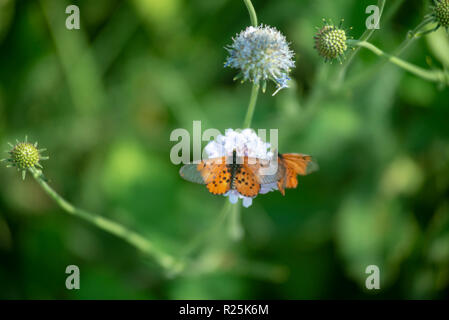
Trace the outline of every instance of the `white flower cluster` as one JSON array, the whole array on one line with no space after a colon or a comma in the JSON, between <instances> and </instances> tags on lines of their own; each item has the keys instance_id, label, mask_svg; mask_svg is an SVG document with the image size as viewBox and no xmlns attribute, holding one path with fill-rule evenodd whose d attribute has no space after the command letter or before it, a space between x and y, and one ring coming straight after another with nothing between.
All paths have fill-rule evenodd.
<instances>
[{"instance_id":1,"label":"white flower cluster","mask_svg":"<svg viewBox=\"0 0 449 320\"><path fill-rule=\"evenodd\" d=\"M224 136L222 135L218 135L215 140L208 143L204 149L208 158L228 157L232 157L234 149L236 152L237 157L243 157L245 156L265 160L269 160L273 158L273 153L270 144L265 142L251 129L244 129L243 131L239 132L232 129L227 129ZM229 190L224 196L228 196L231 203L236 203L239 199L243 199L243 206L247 207L251 206L253 198L243 196L235 190ZM264 194L271 191L277 190L277 183L270 183L268 184L262 184L259 193Z\"/></svg>"},{"instance_id":2,"label":"white flower cluster","mask_svg":"<svg viewBox=\"0 0 449 320\"><path fill-rule=\"evenodd\" d=\"M235 78L240 78L244 81L248 80L257 84L261 83L263 91L265 91L267 79L276 82L277 88L273 95L283 88L288 87L287 81L290 80L289 75L290 69L295 66L292 59L294 54L290 49L285 37L275 28L261 25L257 27L250 26L239 34L233 40L233 44L226 47L230 55L225 62L225 67L240 69L240 74Z\"/></svg>"}]
</instances>

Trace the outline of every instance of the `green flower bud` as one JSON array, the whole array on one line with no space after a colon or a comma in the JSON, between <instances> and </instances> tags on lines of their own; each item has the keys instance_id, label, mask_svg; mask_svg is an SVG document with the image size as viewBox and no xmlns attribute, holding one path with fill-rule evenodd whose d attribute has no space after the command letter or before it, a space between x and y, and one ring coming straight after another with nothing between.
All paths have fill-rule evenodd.
<instances>
[{"instance_id":1,"label":"green flower bud","mask_svg":"<svg viewBox=\"0 0 449 320\"><path fill-rule=\"evenodd\" d=\"M11 152L11 158L16 166L20 169L26 169L30 167L34 167L38 163L40 158L38 149L32 144L27 142L21 142L16 144Z\"/></svg>"},{"instance_id":2,"label":"green flower bud","mask_svg":"<svg viewBox=\"0 0 449 320\"><path fill-rule=\"evenodd\" d=\"M446 29L449 28L449 0L435 0L434 2L433 11L433 15L435 18L436 22L441 26L445 27Z\"/></svg>"},{"instance_id":3,"label":"green flower bud","mask_svg":"<svg viewBox=\"0 0 449 320\"><path fill-rule=\"evenodd\" d=\"M9 152L10 158L0 160L8 162L7 167L17 167L18 171L22 171L22 176L24 180L26 173L28 169L37 167L42 168L40 161L49 159L48 157L42 156L41 152L46 150L44 149L38 149L38 145L37 142L33 144L28 142L25 136L25 141L21 142L17 141L16 145L9 144L12 148Z\"/></svg>"},{"instance_id":4,"label":"green flower bud","mask_svg":"<svg viewBox=\"0 0 449 320\"><path fill-rule=\"evenodd\" d=\"M344 55L348 48L347 42L347 37L346 30L341 28L342 23L337 27L331 24L332 25L327 24L323 18L323 20L326 24L320 29L314 38L315 39L315 43L314 47L317 51L326 61L337 59L341 62Z\"/></svg>"}]
</instances>

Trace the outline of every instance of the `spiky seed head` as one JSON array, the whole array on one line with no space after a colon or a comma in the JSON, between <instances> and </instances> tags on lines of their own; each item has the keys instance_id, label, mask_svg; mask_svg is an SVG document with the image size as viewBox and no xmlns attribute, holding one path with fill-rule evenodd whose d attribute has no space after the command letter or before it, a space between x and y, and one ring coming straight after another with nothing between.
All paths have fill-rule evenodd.
<instances>
[{"instance_id":1,"label":"spiky seed head","mask_svg":"<svg viewBox=\"0 0 449 320\"><path fill-rule=\"evenodd\" d=\"M314 38L315 40L315 48L320 56L324 57L326 61L330 60L337 59L341 60L345 53L348 48L346 31L340 27L337 27L333 25L326 24L320 29Z\"/></svg>"},{"instance_id":2,"label":"spiky seed head","mask_svg":"<svg viewBox=\"0 0 449 320\"><path fill-rule=\"evenodd\" d=\"M42 154L40 153L46 149L38 149L37 143L32 144L27 141L26 137L24 142L17 141L16 145L10 144L12 148L9 152L10 157L6 159L2 159L2 161L6 161L8 163L7 167L17 167L18 171L22 171L22 177L25 179L26 171L31 168L38 167L42 168L40 161L49 159L48 157L40 155Z\"/></svg>"},{"instance_id":3,"label":"spiky seed head","mask_svg":"<svg viewBox=\"0 0 449 320\"><path fill-rule=\"evenodd\" d=\"M295 66L293 59L294 53L290 49L285 37L275 28L267 26L261 25L256 27L250 26L233 38L233 43L225 48L230 54L223 66L239 69L240 73L234 79L242 79L242 82L249 81L262 86L262 90L265 91L267 81L271 80L277 85L277 89L273 95L277 93L280 89L288 87L287 81L290 80L289 75L290 70Z\"/></svg>"},{"instance_id":4,"label":"spiky seed head","mask_svg":"<svg viewBox=\"0 0 449 320\"><path fill-rule=\"evenodd\" d=\"M438 23L440 25L446 28L446 29L449 28L449 0L435 0L434 2L433 11L433 15Z\"/></svg>"},{"instance_id":5,"label":"spiky seed head","mask_svg":"<svg viewBox=\"0 0 449 320\"><path fill-rule=\"evenodd\" d=\"M40 158L39 152L37 148L32 144L28 142L20 142L14 146L11 152L11 158L18 169L27 169L35 166L39 162Z\"/></svg>"}]
</instances>

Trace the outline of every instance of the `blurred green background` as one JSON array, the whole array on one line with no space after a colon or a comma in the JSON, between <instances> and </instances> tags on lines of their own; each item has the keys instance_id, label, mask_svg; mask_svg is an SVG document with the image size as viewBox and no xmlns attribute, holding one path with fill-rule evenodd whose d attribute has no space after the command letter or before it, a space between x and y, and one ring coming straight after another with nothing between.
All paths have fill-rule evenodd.
<instances>
[{"instance_id":1,"label":"blurred green background","mask_svg":"<svg viewBox=\"0 0 449 320\"><path fill-rule=\"evenodd\" d=\"M193 256L195 263L178 276L170 279L158 265L121 240L61 211L29 175L24 182L15 170L0 168L0 299L108 299L226 299L441 298L449 296L449 92L388 64L368 73L380 59L362 49L350 67L345 84L337 88L333 79L342 66L326 63L313 51L313 36L322 18L343 19L356 39L365 29L365 8L376 0L253 0L260 22L276 27L285 34L297 56L292 85L273 98L274 85L259 97L253 128L279 128L280 151L312 154L319 162L321 170L300 180L298 189L258 196L250 208L241 210L245 236L240 242L229 239L229 220L212 230L226 198L209 195L205 187L184 181L178 175L179 166L170 163L170 132L176 128L192 129L192 120L202 120L202 128L239 128L244 120L251 86L232 82L236 71L222 68L226 56L225 45L231 44L231 38L251 23L243 1L231 0L37 1L0 0L0 144L5 151L8 143L27 136L47 149L50 160L43 163L51 185L75 205L101 214L145 235L161 249L177 256L198 235L211 230ZM392 53L429 10L429 0L387 0L385 17L371 42ZM441 30L415 42L403 57L424 68L449 67L449 36ZM70 291L65 288L65 266L75 264L81 270L81 289ZM81 30L65 29L66 5L78 4L81 14ZM381 290L365 289L365 267L378 264L381 274Z\"/></svg>"}]
</instances>

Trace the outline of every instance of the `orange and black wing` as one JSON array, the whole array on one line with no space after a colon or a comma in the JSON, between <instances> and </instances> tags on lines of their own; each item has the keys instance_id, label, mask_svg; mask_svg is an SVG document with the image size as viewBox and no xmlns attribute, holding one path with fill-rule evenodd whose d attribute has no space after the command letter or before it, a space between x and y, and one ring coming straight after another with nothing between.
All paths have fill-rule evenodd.
<instances>
[{"instance_id":1,"label":"orange and black wing","mask_svg":"<svg viewBox=\"0 0 449 320\"><path fill-rule=\"evenodd\" d=\"M180 168L180 173L181 177L188 181L201 184L206 184L207 187L210 193L217 194L224 194L230 189L231 181L231 173L226 164L226 157L202 160L199 164L187 164Z\"/></svg>"},{"instance_id":2,"label":"orange and black wing","mask_svg":"<svg viewBox=\"0 0 449 320\"><path fill-rule=\"evenodd\" d=\"M279 154L278 163L280 167L284 168L284 172L283 176L279 179L278 184L278 188L280 192L284 195L285 193L284 188L296 188L298 184L297 175L306 175L318 170L318 166L311 156L302 154L289 153L291 154Z\"/></svg>"},{"instance_id":3,"label":"orange and black wing","mask_svg":"<svg viewBox=\"0 0 449 320\"><path fill-rule=\"evenodd\" d=\"M248 197L254 197L259 193L260 189L260 184L253 170L249 165L244 163L240 165L237 169L235 173L234 182L234 186L237 191L242 195Z\"/></svg>"},{"instance_id":4,"label":"orange and black wing","mask_svg":"<svg viewBox=\"0 0 449 320\"><path fill-rule=\"evenodd\" d=\"M234 181L235 189L244 196L251 197L256 196L259 192L262 184L274 183L278 181L281 175L282 170L278 167L270 167L271 162L267 160L260 160L262 159L244 157L242 163L236 171Z\"/></svg>"}]
</instances>

